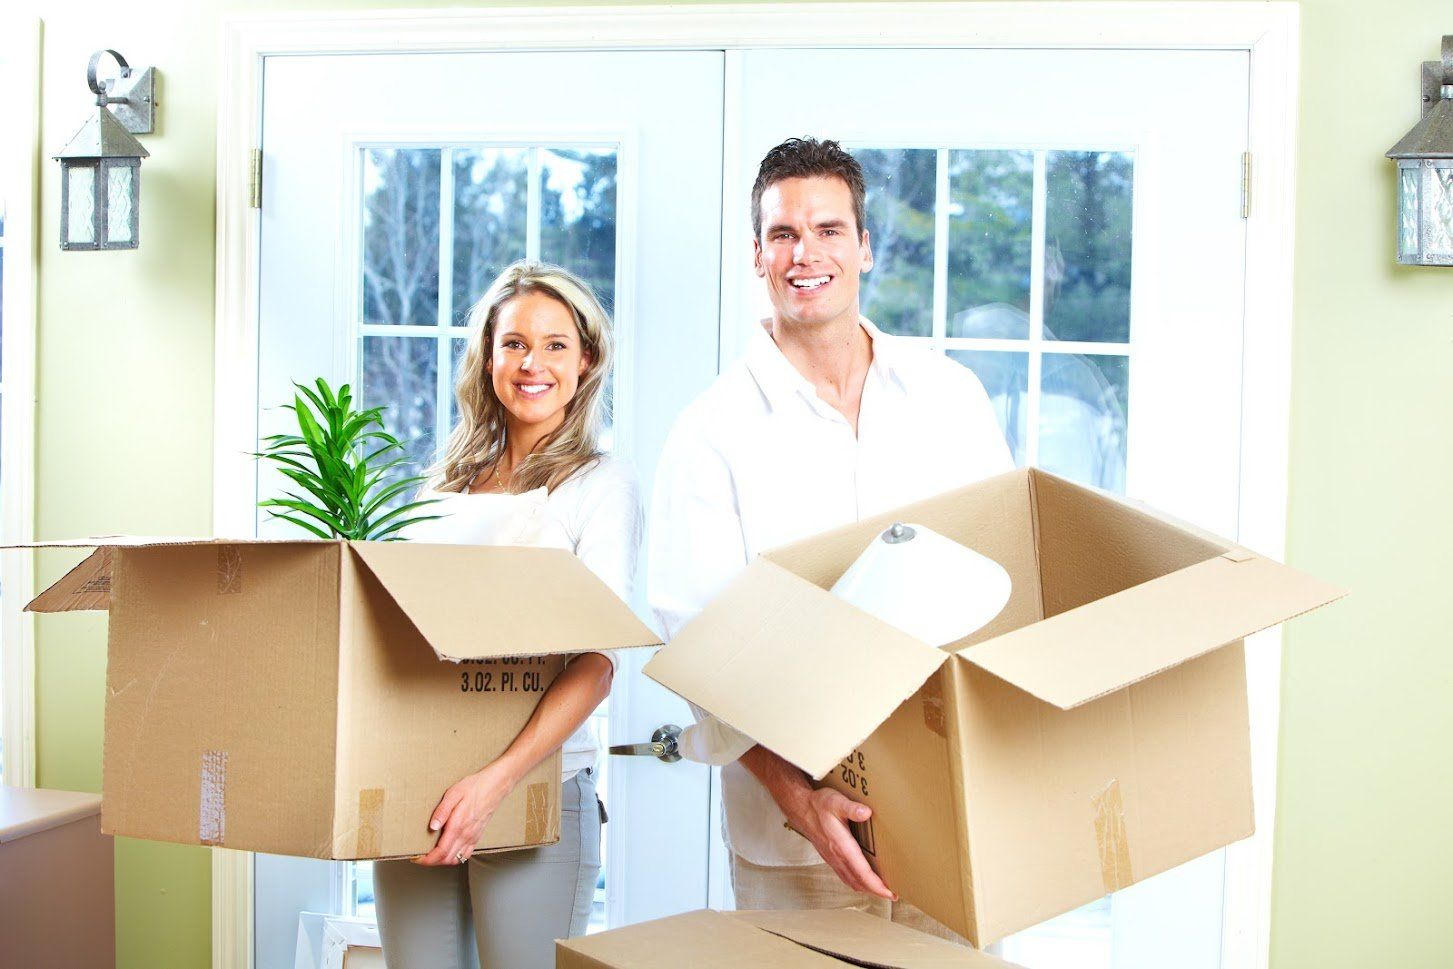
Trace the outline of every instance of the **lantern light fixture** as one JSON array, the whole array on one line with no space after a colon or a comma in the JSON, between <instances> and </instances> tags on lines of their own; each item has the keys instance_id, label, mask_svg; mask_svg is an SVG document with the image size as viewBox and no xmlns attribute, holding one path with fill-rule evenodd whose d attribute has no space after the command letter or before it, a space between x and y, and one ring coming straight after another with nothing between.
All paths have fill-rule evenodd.
<instances>
[{"instance_id":1,"label":"lantern light fixture","mask_svg":"<svg viewBox=\"0 0 1453 969\"><path fill-rule=\"evenodd\" d=\"M1386 154L1396 162L1398 170L1398 262L1406 265L1453 266L1453 34L1442 37L1440 61L1423 62L1421 73L1422 116L1419 123Z\"/></svg>"},{"instance_id":2,"label":"lantern light fixture","mask_svg":"<svg viewBox=\"0 0 1453 969\"><path fill-rule=\"evenodd\" d=\"M95 111L55 157L61 166L60 248L64 250L86 250L135 249L139 244L140 163L149 154L133 135L153 131L154 103L154 68L133 68L114 50L96 51L90 59L87 74L88 85L95 96ZM119 68L117 76L98 81L97 71L102 59L109 55Z\"/></svg>"}]
</instances>

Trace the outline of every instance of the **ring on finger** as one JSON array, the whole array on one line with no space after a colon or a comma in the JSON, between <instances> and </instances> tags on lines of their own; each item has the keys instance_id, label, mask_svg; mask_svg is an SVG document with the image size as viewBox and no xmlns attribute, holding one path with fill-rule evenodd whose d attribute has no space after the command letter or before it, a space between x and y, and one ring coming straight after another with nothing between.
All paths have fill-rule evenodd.
<instances>
[{"instance_id":1,"label":"ring on finger","mask_svg":"<svg viewBox=\"0 0 1453 969\"><path fill-rule=\"evenodd\" d=\"M454 858L457 863L463 863L466 859L466 855L464 851L460 851L455 854Z\"/></svg>"}]
</instances>

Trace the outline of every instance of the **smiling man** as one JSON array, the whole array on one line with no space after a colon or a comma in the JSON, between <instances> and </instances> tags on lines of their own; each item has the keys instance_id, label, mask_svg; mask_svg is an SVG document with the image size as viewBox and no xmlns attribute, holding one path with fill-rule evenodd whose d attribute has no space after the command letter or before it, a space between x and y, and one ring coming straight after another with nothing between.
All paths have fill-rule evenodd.
<instances>
[{"instance_id":1,"label":"smiling man","mask_svg":"<svg viewBox=\"0 0 1453 969\"><path fill-rule=\"evenodd\" d=\"M754 268L766 285L774 312L754 333L745 358L730 367L678 417L660 459L653 501L648 578L651 605L669 639L761 551L1013 468L1007 446L983 387L969 370L906 339L881 333L859 313L860 275L873 267L861 166L835 142L793 138L771 150L761 164L751 197ZM736 902L739 908L858 908L942 934L946 931L897 898L872 870L847 824L868 819L869 809L830 789L816 787L802 771L699 710L697 723L681 738L686 756L722 766L722 791Z\"/></svg>"}]
</instances>

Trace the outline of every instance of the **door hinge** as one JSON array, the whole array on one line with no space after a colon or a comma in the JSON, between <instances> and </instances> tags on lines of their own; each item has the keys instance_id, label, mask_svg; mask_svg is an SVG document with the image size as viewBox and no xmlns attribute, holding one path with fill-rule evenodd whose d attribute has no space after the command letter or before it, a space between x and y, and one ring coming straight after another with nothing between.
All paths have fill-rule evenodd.
<instances>
[{"instance_id":1,"label":"door hinge","mask_svg":"<svg viewBox=\"0 0 1453 969\"><path fill-rule=\"evenodd\" d=\"M1241 175L1241 216L1244 220L1249 218L1251 207L1252 163L1252 155L1249 151L1242 154Z\"/></svg>"},{"instance_id":2,"label":"door hinge","mask_svg":"<svg viewBox=\"0 0 1453 969\"><path fill-rule=\"evenodd\" d=\"M263 153L260 148L251 149L249 179L249 208L260 209L262 202L262 167Z\"/></svg>"}]
</instances>

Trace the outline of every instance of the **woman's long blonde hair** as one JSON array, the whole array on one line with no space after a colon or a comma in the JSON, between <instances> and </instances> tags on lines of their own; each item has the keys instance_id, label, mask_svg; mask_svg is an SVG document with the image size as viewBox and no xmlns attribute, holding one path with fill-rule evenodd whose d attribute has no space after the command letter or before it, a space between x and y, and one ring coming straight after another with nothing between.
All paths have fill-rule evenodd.
<instances>
[{"instance_id":1,"label":"woman's long blonde hair","mask_svg":"<svg viewBox=\"0 0 1453 969\"><path fill-rule=\"evenodd\" d=\"M507 411L496 394L486 365L491 358L495 328L502 308L509 300L526 293L544 294L564 304L574 319L588 363L572 399L567 403L564 422L512 471L509 490L518 494L544 486L550 491L601 457L597 441L606 415L606 381L613 359L610 319L586 283L560 266L527 260L513 263L500 274L470 311L468 344L457 375L455 389L459 415L441 460L428 470L427 488L437 491L463 491L479 471L496 463L505 452Z\"/></svg>"}]
</instances>

